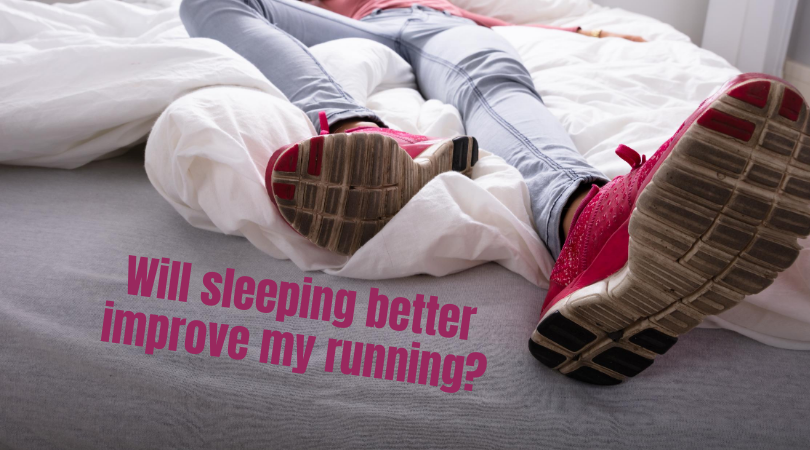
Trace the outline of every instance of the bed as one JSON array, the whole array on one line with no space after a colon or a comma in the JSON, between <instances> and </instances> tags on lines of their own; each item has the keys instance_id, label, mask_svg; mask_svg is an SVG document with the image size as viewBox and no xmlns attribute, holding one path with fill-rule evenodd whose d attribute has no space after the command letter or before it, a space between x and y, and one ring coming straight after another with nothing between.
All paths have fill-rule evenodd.
<instances>
[{"instance_id":1,"label":"bed","mask_svg":"<svg viewBox=\"0 0 810 450\"><path fill-rule=\"evenodd\" d=\"M773 348L725 330L693 330L640 377L616 388L604 389L577 383L541 366L526 350L527 331L535 325L544 291L494 262L444 278L425 276L370 282L301 271L291 262L271 258L242 238L191 228L154 190L143 171L143 151L135 149L122 156L69 171L38 168L0 167L0 241L3 247L0 304L0 447L12 449L55 448L507 448L802 448L810 438L806 422L810 353ZM468 340L421 339L422 348L461 356L477 350L488 357L486 374L473 382L473 390L448 394L434 387L324 372L325 348L317 345L308 372L294 375L289 367L260 364L255 346L244 362L162 350L147 356L142 348L99 341L104 304L108 299L128 310L239 324L258 331L265 328L383 345L410 346L412 336L361 327L341 330L319 322L299 320L280 324L255 311L234 311L211 308L191 298L188 304L127 296L127 257L131 254L169 257L194 263L192 293L201 292L200 274L232 268L240 275L297 281L307 274L317 284L367 291L370 285L395 295L435 294L441 301L479 308Z\"/></svg>"},{"instance_id":2,"label":"bed","mask_svg":"<svg viewBox=\"0 0 810 450\"><path fill-rule=\"evenodd\" d=\"M469 231L496 229L474 253L461 241L430 254L425 248L442 237L416 229L409 242L399 244L381 233L363 261L340 260L306 249L258 205L260 153L277 142L312 130L251 68L210 42L191 42L179 30L172 2L155 2L149 8L112 2L88 2L66 7L34 6L11 0L0 6L1 73L7 82L0 110L0 448L803 448L808 443L807 249L802 264L775 292L766 291L739 315L714 323L731 330L697 329L633 381L608 389L580 384L542 367L526 349L528 334L537 323L550 264L530 230L520 184L497 158L484 159L475 181L440 176L411 213L431 214L431 206L455 204L454 224ZM610 176L622 171L610 152L621 141L649 154L720 80L737 72L720 58L696 48L669 26L618 10L597 8L587 2L545 1L546 9L501 8L502 19L601 27L621 24L657 42L638 55L618 42L575 40L545 30L499 30L517 46L547 103L571 133L581 150ZM293 373L293 366L261 362L263 350L258 337L246 344L246 358L214 357L208 344L197 354L163 348L147 354L142 346L104 342L106 311L116 309L243 327L262 337L263 329L317 337L305 373ZM202 300L204 274L232 269L236 275L357 291L354 325L342 329L324 321L292 317L282 323L255 309L208 307ZM487 370L451 394L437 386L325 371L329 339L457 355L484 354ZM393 56L371 45L365 48L367 58L343 62L334 75L400 129L434 134L459 130L460 121L452 108L415 97L408 71ZM477 308L466 341L363 326L372 288L393 299L436 296L439 302ZM188 302L132 295L128 289L130 255L191 263ZM9 60L24 61L30 50L54 51L61 34L83 29L83 39L74 40L73 57L99 56L100 50L118 58L97 63L108 69L116 65L125 76L118 86L101 85L92 71L30 58L23 72ZM492 197L485 215L456 195L462 189L478 189ZM163 72L135 64L145 58L166 58ZM484 13L495 1L466 0L459 5ZM18 94L33 79L42 85L39 99ZM282 125L271 130L243 117L277 118ZM62 94L57 88L85 84L96 88ZM94 106L73 114L77 95ZM564 56L548 57L550 47L565 48ZM32 116L30 104L52 106ZM354 71L352 64L374 65L375 70ZM316 51L328 66L328 46ZM190 144L190 136L207 135L205 142ZM677 84L680 95L662 94Z\"/></svg>"}]
</instances>

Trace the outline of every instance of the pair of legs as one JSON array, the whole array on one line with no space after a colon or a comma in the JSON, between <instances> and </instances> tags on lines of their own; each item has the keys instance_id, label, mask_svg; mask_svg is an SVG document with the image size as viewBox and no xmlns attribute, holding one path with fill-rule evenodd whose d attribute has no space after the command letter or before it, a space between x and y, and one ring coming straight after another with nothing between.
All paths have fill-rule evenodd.
<instances>
[{"instance_id":1,"label":"pair of legs","mask_svg":"<svg viewBox=\"0 0 810 450\"><path fill-rule=\"evenodd\" d=\"M309 52L307 47L342 38L362 38L374 40L394 50L412 66L421 92L425 97L451 104L459 110L468 134L476 137L483 148L500 156L519 170L527 183L532 201L533 216L538 233L555 258L562 248L561 224L570 201L583 188L606 182L605 177L581 157L567 133L544 105L517 53L500 35L471 21L419 6L410 8L378 11L358 21L295 0L183 0L181 18L191 36L212 38L221 41L251 62L319 127L318 113L324 110L331 125L353 121L369 121L385 126L378 116L350 97Z\"/></svg>"},{"instance_id":2,"label":"pair of legs","mask_svg":"<svg viewBox=\"0 0 810 450\"><path fill-rule=\"evenodd\" d=\"M561 252L561 221L577 190L606 180L580 157L566 133L546 109L514 50L499 35L465 20L420 7L376 12L358 22L290 0L185 0L181 15L191 35L218 38L251 61L318 125L317 112L325 110L330 123L365 120L385 125L371 112L349 97L306 50L307 46L342 37L369 38L392 48L412 65L423 96L453 104L462 114L467 133L518 169L528 184L538 233L557 260L539 322L529 341L530 352L543 364L571 378L599 385L615 385L642 372L706 316L723 312L770 285L777 274L794 263L801 250L798 240L810 234L810 108L793 85L764 74L745 74L730 81L691 115L678 132L647 161L629 147L620 146L616 153L633 167L630 173L590 192ZM268 172L299 174L307 161L306 173L318 178L330 144L333 160L340 142L361 141L364 156L369 137L346 134L311 138L307 146L278 152L278 163ZM359 198L362 175L348 187L340 175L341 186ZM387 150L382 136L376 136L375 156ZM345 241L352 244L364 235L353 231ZM329 175L347 172L329 169Z\"/></svg>"}]
</instances>

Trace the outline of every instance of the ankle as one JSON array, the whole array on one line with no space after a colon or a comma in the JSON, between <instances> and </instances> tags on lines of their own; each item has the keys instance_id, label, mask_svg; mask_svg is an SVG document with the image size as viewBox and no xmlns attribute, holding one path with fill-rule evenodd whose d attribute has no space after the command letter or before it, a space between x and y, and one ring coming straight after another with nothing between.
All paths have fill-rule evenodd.
<instances>
[{"instance_id":1,"label":"ankle","mask_svg":"<svg viewBox=\"0 0 810 450\"><path fill-rule=\"evenodd\" d=\"M590 186L587 190L580 187L570 198L568 203L563 210L561 225L560 224L562 241L564 243L568 236L574 220L576 212L581 204L588 195L590 191Z\"/></svg>"}]
</instances>

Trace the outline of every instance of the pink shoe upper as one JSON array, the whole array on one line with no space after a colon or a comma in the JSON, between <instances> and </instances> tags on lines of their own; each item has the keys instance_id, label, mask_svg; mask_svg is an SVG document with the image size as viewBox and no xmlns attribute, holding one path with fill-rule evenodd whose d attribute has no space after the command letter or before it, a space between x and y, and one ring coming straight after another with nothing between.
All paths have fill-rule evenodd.
<instances>
[{"instance_id":1,"label":"pink shoe upper","mask_svg":"<svg viewBox=\"0 0 810 450\"><path fill-rule=\"evenodd\" d=\"M386 128L366 127L357 127L344 132L348 134L357 133L367 133L384 135L395 139L402 148L414 159L427 149L443 139L418 135L414 135L409 133ZM324 113L320 113L323 117L318 116L321 120L321 126L322 130L326 129L327 133L321 132L323 134L328 134L328 126Z\"/></svg>"},{"instance_id":2,"label":"pink shoe upper","mask_svg":"<svg viewBox=\"0 0 810 450\"><path fill-rule=\"evenodd\" d=\"M601 189L594 185L575 213L574 220L567 239L551 275L551 284L543 309L543 313L560 299L566 296L574 290L605 278L622 267L627 260L628 222L640 192L647 183L658 161L664 158L671 141L667 141L649 161L630 148L623 145L616 150L617 154L631 165L632 169L629 174L615 178ZM600 255L603 260L606 256L609 261L600 261L600 265L584 280L585 284L573 282L591 267ZM602 252L609 246L609 252Z\"/></svg>"},{"instance_id":3,"label":"pink shoe upper","mask_svg":"<svg viewBox=\"0 0 810 450\"><path fill-rule=\"evenodd\" d=\"M416 158L428 148L443 139L418 135L414 135L409 133L386 128L370 127L358 127L344 131L345 134L362 133L379 134L394 138L398 143L412 158ZM321 135L329 134L329 128L325 112L319 112L319 118L321 130Z\"/></svg>"}]
</instances>

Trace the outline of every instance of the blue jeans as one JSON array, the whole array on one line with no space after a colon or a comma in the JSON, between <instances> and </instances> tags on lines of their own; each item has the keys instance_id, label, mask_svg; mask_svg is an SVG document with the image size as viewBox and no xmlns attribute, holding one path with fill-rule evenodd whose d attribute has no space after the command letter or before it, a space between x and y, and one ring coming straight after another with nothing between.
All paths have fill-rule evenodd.
<instances>
[{"instance_id":1,"label":"blue jeans","mask_svg":"<svg viewBox=\"0 0 810 450\"><path fill-rule=\"evenodd\" d=\"M555 259L561 251L561 220L569 200L579 189L607 182L605 176L589 165L577 151L570 137L545 106L535 88L531 77L514 48L500 35L469 20L417 5L410 8L376 11L361 20L355 20L294 0L183 0L180 11L182 20L191 37L206 37L221 41L251 62L319 127L318 112L325 111L330 124L349 119L373 121L385 125L374 113L351 98L308 51L307 47L341 38L365 38L381 43L401 55L413 68L420 91L427 99L436 99L454 106L459 110L468 134L476 137L483 148L503 158L520 172L528 185L534 221L539 235Z\"/></svg>"}]
</instances>

